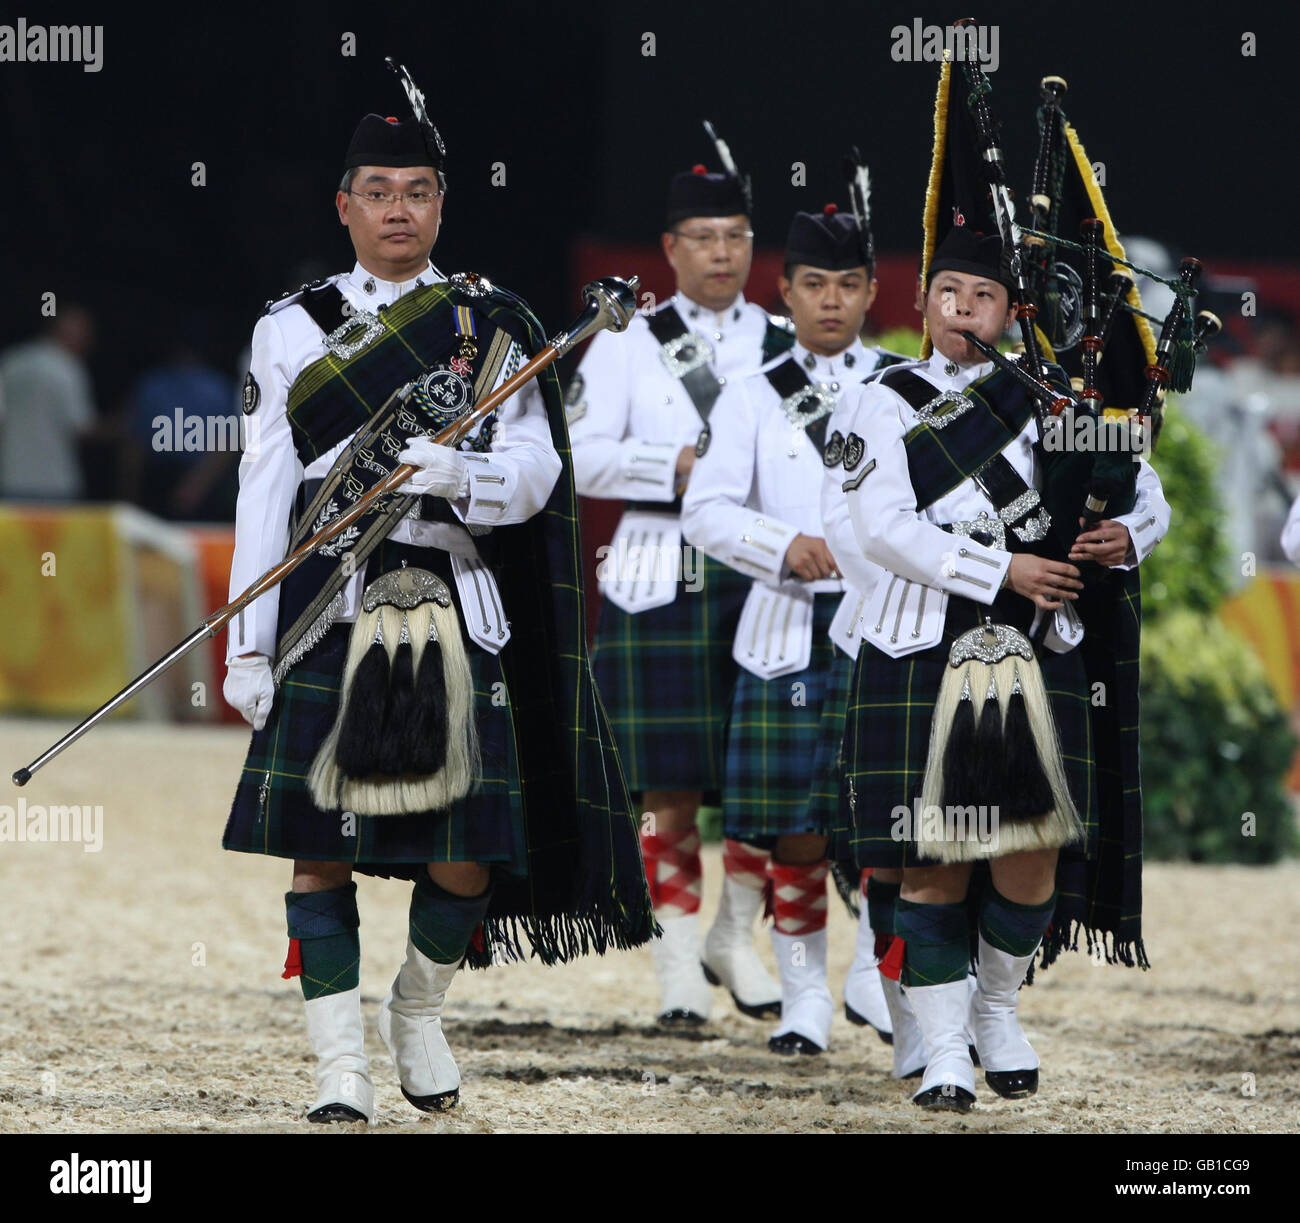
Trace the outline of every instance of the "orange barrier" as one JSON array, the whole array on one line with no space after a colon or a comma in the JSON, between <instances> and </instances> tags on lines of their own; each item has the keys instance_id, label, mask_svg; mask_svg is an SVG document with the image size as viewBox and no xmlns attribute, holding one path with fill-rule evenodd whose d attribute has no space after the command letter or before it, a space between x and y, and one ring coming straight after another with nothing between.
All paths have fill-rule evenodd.
<instances>
[{"instance_id":1,"label":"orange barrier","mask_svg":"<svg viewBox=\"0 0 1300 1223\"><path fill-rule=\"evenodd\" d=\"M1283 708L1292 711L1292 726L1300 734L1300 570L1289 568L1263 568L1247 586L1224 602L1220 610L1222 620L1246 639L1263 664L1269 680ZM1300 756L1299 752L1288 776L1288 786L1293 791L1300 791Z\"/></svg>"}]
</instances>

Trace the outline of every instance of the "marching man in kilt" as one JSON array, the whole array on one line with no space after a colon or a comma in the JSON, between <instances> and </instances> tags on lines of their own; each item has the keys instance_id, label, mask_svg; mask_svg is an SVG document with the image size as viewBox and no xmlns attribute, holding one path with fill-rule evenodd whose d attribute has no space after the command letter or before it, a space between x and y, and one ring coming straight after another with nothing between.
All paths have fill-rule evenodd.
<instances>
[{"instance_id":1,"label":"marching man in kilt","mask_svg":"<svg viewBox=\"0 0 1300 1223\"><path fill-rule=\"evenodd\" d=\"M446 195L443 144L407 76L414 120L365 116L351 140L335 205L357 253L355 268L269 306L254 330L243 408L257 427L241 463L231 590L238 593L404 462L419 470L398 492L336 536L231 623L225 697L255 728L222 843L228 849L294 859L286 905L290 948L283 976L300 978L317 1069L312 1122L371 1120L375 1105L361 1011L359 921L353 872L413 881L406 957L377 1016L405 1098L418 1109L437 1112L457 1103L461 1077L442 1030L443 1000L463 959L477 966L531 950L546 962L646 941L652 928L634 821L585 656L574 494L558 383L551 369L496 409L458 450L430 438L511 374L546 341L523 301L472 273L445 277L429 263Z\"/></svg>"},{"instance_id":2,"label":"marching man in kilt","mask_svg":"<svg viewBox=\"0 0 1300 1223\"><path fill-rule=\"evenodd\" d=\"M637 316L616 344L600 334L592 342L569 387L566 402L578 492L587 496L625 500L625 511L599 573L602 602L592 655L596 679L616 736L629 787L649 816L642 828L642 850L662 937L651 943L661 994L660 1023L700 1023L709 1018L713 1000L708 978L727 987L740 1011L755 1017L778 1013L781 992L752 946L755 919L763 905L768 853L729 839L724 846L724 880L721 907L702 946L700 936L701 865L696 817L702 798L716 803L723 781L723 726L736 673L730 646L748 584L741 575L707 557L693 556L694 569L683 565L679 499L695 465L695 444L725 384L789 347L793 338L785 321L774 319L742 296L753 252L749 182L738 173L724 142L717 142L725 173L708 173L703 165L673 177L661 245L675 275L677 294L648 314Z\"/></svg>"},{"instance_id":3,"label":"marching man in kilt","mask_svg":"<svg viewBox=\"0 0 1300 1223\"><path fill-rule=\"evenodd\" d=\"M864 347L858 336L877 289L870 235L865 223L865 190L854 189L864 223L828 204L822 214L797 213L790 227L780 288L794 321L797 342L791 352L728 384L698 441L696 466L684 499L683 533L712 556L753 579L731 649L741 668L730 710L723 795L724 831L731 841L772 851L772 941L781 977L781 1021L768 1043L773 1052L815 1054L828 1048L833 1006L827 982L827 833L840 822L839 762L845 707L862 597L845 583L823 536L819 510L823 468L843 447L842 437L827 438L826 420L842 394L900 357ZM870 1022L888 1039L891 1024L876 970L875 939L863 904L858 956L846 987L846 1010L860 1023Z\"/></svg>"},{"instance_id":4,"label":"marching man in kilt","mask_svg":"<svg viewBox=\"0 0 1300 1223\"><path fill-rule=\"evenodd\" d=\"M941 125L927 216L924 315L933 354L913 367L898 366L848 395L830 425L846 435L841 463L827 469L822 508L828 522L845 510L862 555L884 569L868 601L846 722L845 767L855 861L860 866L902 868L901 891L877 900L903 945L902 996L919 1028L926 1065L915 1102L923 1107L969 1110L976 1096L968 1027L991 1089L1009 1098L1037 1091L1039 1061L1017 1019L1017 993L1040 946L1045 966L1083 930L1116 960L1146 965L1140 930L1141 833L1136 744L1136 642L1140 615L1136 567L1168 528L1169 510L1151 466L1125 457L1127 489L1115 488L1099 521L1080 532L1087 479L1046 451L1033 395L965 335L994 346L1011 323L1014 279L999 236L978 234L970 218L987 214L987 187L942 205L936 177L944 152ZM973 941L977 946L977 986L972 996L967 983ZM1069 391L1061 369L1045 363L1044 378ZM967 138L961 127L947 134L954 146ZM953 105L954 126L964 122L964 108Z\"/></svg>"}]
</instances>

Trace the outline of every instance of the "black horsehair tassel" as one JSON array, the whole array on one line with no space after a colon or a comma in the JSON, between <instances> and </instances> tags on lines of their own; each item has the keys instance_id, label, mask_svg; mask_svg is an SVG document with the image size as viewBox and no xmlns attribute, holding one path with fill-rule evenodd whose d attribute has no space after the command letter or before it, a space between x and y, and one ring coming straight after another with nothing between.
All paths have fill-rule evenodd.
<instances>
[{"instance_id":1,"label":"black horsehair tassel","mask_svg":"<svg viewBox=\"0 0 1300 1223\"><path fill-rule=\"evenodd\" d=\"M431 775L441 771L446 761L448 738L447 696L443 656L434 621L431 615L427 642L424 648L414 687L414 709L410 724L410 737L407 757L410 762L410 771L419 775Z\"/></svg>"},{"instance_id":2,"label":"black horsehair tassel","mask_svg":"<svg viewBox=\"0 0 1300 1223\"><path fill-rule=\"evenodd\" d=\"M386 704L384 708L382 742L379 760L379 773L387 775L399 775L411 771L408 758L404 749L415 707L414 662L407 617L403 611L399 642L394 654Z\"/></svg>"},{"instance_id":3,"label":"black horsehair tassel","mask_svg":"<svg viewBox=\"0 0 1300 1223\"><path fill-rule=\"evenodd\" d=\"M942 782L943 806L967 805L959 801L969 789L976 764L974 753L975 741L975 725L970 687L969 667L967 667L962 689L945 748L942 764Z\"/></svg>"},{"instance_id":4,"label":"black horsehair tassel","mask_svg":"<svg viewBox=\"0 0 1300 1223\"><path fill-rule=\"evenodd\" d=\"M972 782L972 804L988 806L999 802L1004 792L1003 771L1002 713L998 698L994 673L990 669L989 684L975 736L975 772Z\"/></svg>"},{"instance_id":5,"label":"black horsehair tassel","mask_svg":"<svg viewBox=\"0 0 1300 1223\"><path fill-rule=\"evenodd\" d=\"M383 638L381 611L378 619L375 637L357 667L350 684L336 751L336 762L341 772L348 778L366 777L379 771L384 716L390 677L389 661Z\"/></svg>"},{"instance_id":6,"label":"black horsehair tassel","mask_svg":"<svg viewBox=\"0 0 1300 1223\"><path fill-rule=\"evenodd\" d=\"M1055 807L1052 791L1041 761L1029 721L1027 709L1020 685L1018 664L1008 705L1005 730L1006 756L1007 800L999 814L1011 821L1036 818L1049 813Z\"/></svg>"}]
</instances>

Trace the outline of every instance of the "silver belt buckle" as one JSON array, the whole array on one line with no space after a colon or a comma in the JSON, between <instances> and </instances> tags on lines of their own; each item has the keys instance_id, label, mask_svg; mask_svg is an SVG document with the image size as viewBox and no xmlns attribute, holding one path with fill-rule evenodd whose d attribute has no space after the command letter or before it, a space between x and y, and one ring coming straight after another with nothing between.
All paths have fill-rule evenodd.
<instances>
[{"instance_id":1,"label":"silver belt buckle","mask_svg":"<svg viewBox=\"0 0 1300 1223\"><path fill-rule=\"evenodd\" d=\"M980 516L974 520L956 521L949 524L949 528L953 534L970 538L978 533L987 535L993 539L993 546L1000 550L1006 550L1006 541L1005 524L999 519L990 516L982 510Z\"/></svg>"},{"instance_id":2,"label":"silver belt buckle","mask_svg":"<svg viewBox=\"0 0 1300 1223\"><path fill-rule=\"evenodd\" d=\"M356 309L350 317L326 336L324 341L326 348L341 359L347 360L356 355L376 339L384 331L384 324L376 315L361 309ZM353 340L344 344L343 337L358 326L363 328L362 334Z\"/></svg>"},{"instance_id":3,"label":"silver belt buckle","mask_svg":"<svg viewBox=\"0 0 1300 1223\"><path fill-rule=\"evenodd\" d=\"M687 333L664 342L660 347L660 358L671 376L680 379L697 369L711 363L714 358L714 351L709 342L697 333Z\"/></svg>"},{"instance_id":4,"label":"silver belt buckle","mask_svg":"<svg viewBox=\"0 0 1300 1223\"><path fill-rule=\"evenodd\" d=\"M919 408L915 409L915 414L921 422L934 429L942 429L974 406L973 402L962 393L947 389Z\"/></svg>"},{"instance_id":5,"label":"silver belt buckle","mask_svg":"<svg viewBox=\"0 0 1300 1223\"><path fill-rule=\"evenodd\" d=\"M826 384L817 381L785 397L780 404L782 411L793 426L802 429L831 414L836 408L838 401L835 395ZM815 406L808 410L801 410L800 406L810 400L814 401Z\"/></svg>"}]
</instances>

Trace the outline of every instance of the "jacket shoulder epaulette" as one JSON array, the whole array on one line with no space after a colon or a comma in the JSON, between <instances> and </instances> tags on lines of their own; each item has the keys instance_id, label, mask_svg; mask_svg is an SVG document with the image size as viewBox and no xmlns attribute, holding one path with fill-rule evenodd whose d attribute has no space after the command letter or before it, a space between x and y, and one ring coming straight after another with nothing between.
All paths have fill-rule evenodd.
<instances>
[{"instance_id":1,"label":"jacket shoulder epaulette","mask_svg":"<svg viewBox=\"0 0 1300 1223\"><path fill-rule=\"evenodd\" d=\"M795 328L792 320L784 316L768 313L766 317L767 324L771 327L786 333L791 336L795 336Z\"/></svg>"},{"instance_id":2,"label":"jacket shoulder epaulette","mask_svg":"<svg viewBox=\"0 0 1300 1223\"><path fill-rule=\"evenodd\" d=\"M276 299L268 299L258 317L263 317L277 312L300 301L303 295L309 291L331 284L340 279L342 274L324 278L303 285L299 288L291 291Z\"/></svg>"}]
</instances>

